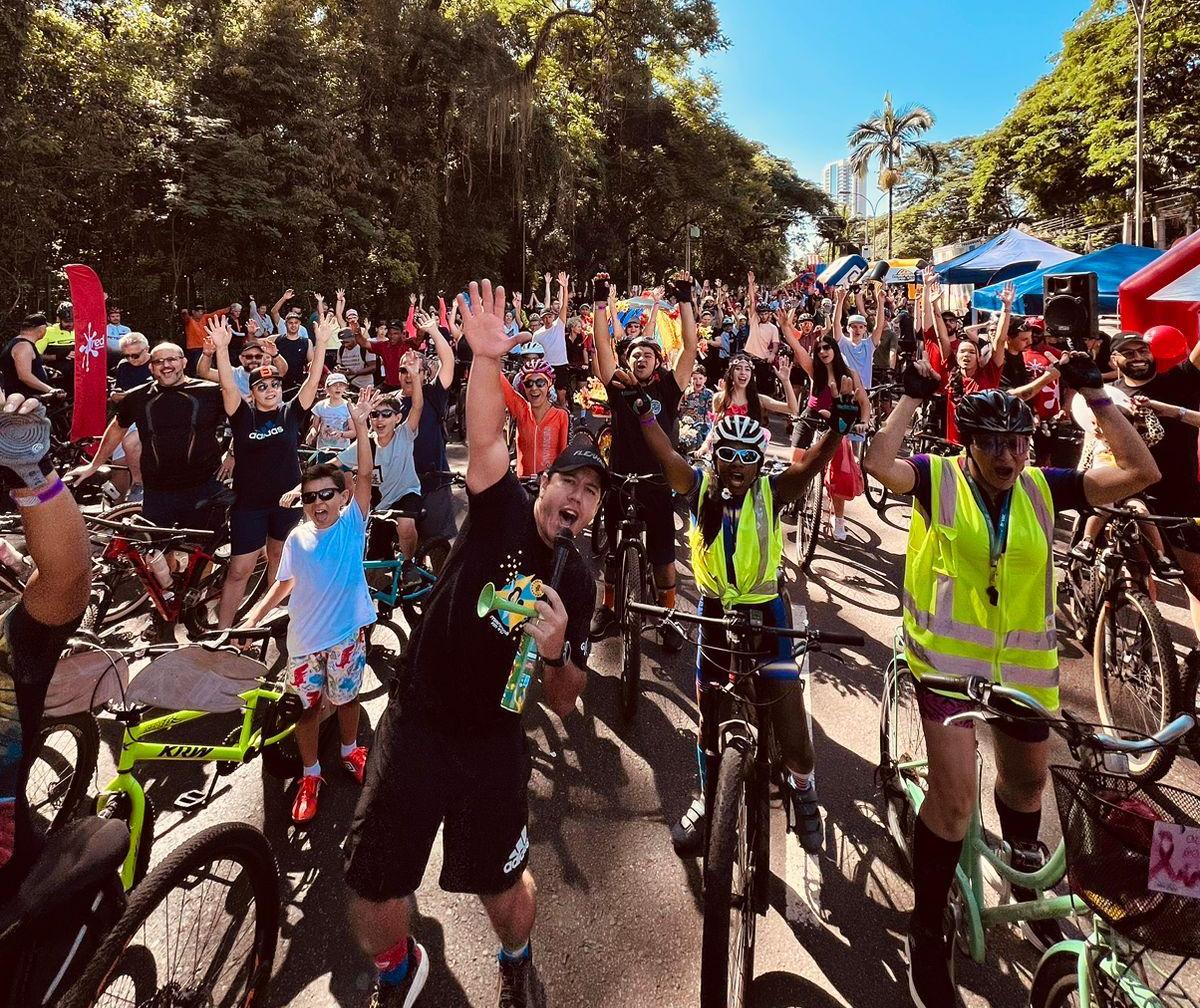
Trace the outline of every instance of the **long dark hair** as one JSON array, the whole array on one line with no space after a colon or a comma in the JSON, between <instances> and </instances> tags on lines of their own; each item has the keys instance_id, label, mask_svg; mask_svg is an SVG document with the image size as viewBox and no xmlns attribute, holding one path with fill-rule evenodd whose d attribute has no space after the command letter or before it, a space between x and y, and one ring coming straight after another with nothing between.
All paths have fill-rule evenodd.
<instances>
[{"instance_id":1,"label":"long dark hair","mask_svg":"<svg viewBox=\"0 0 1200 1008\"><path fill-rule=\"evenodd\" d=\"M719 405L714 401L714 412L720 413L731 399L731 393L733 386L733 369L736 364L744 362L750 366L750 378L746 386L745 391L747 402L747 415L761 424L763 420L763 412L757 388L753 364L749 357L740 354L731 358L724 377L724 389L717 394L721 397Z\"/></svg>"},{"instance_id":2,"label":"long dark hair","mask_svg":"<svg viewBox=\"0 0 1200 1008\"><path fill-rule=\"evenodd\" d=\"M851 372L845 362L838 342L832 336L824 336L814 345L812 357L812 395L818 396L821 390L828 388L831 383L829 370L819 356L821 345L830 346L834 352L832 364L832 382L836 390L840 389L842 378L851 376ZM834 391L835 398L838 393Z\"/></svg>"}]
</instances>

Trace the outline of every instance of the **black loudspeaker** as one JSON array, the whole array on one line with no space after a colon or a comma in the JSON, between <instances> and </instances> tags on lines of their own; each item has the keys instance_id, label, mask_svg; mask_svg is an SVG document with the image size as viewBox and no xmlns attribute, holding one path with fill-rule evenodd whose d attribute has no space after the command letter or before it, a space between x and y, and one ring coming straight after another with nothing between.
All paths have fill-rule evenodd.
<instances>
[{"instance_id":1,"label":"black loudspeaker","mask_svg":"<svg viewBox=\"0 0 1200 1008\"><path fill-rule=\"evenodd\" d=\"M877 281L883 281L890 270L890 263L885 260L877 260L869 265L865 274L860 278L860 282Z\"/></svg>"},{"instance_id":2,"label":"black loudspeaker","mask_svg":"<svg viewBox=\"0 0 1200 1008\"><path fill-rule=\"evenodd\" d=\"M1072 349L1086 350L1085 338L1097 334L1099 320L1097 274L1093 272L1045 275L1043 279L1043 313L1046 336L1057 336L1068 340Z\"/></svg>"}]
</instances>

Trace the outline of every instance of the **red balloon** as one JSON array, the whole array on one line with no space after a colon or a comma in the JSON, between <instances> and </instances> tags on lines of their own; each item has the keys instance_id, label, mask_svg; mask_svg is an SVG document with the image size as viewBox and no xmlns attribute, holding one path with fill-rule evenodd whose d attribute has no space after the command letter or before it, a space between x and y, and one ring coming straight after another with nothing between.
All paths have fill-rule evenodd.
<instances>
[{"instance_id":1,"label":"red balloon","mask_svg":"<svg viewBox=\"0 0 1200 1008\"><path fill-rule=\"evenodd\" d=\"M1183 361L1189 355L1189 348L1185 337L1179 329L1171 325L1156 325L1146 330L1145 335L1150 342L1151 350L1160 372L1168 369Z\"/></svg>"}]
</instances>

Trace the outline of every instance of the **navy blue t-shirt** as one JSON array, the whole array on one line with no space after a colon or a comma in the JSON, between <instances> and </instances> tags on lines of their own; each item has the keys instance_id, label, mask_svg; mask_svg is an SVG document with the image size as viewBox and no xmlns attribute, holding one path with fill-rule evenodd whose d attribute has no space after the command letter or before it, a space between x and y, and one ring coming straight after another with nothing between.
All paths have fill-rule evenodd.
<instances>
[{"instance_id":1,"label":"navy blue t-shirt","mask_svg":"<svg viewBox=\"0 0 1200 1008\"><path fill-rule=\"evenodd\" d=\"M240 510L263 510L278 506L281 495L301 482L298 455L301 431L307 427L310 411L301 406L297 396L278 409L266 412L255 409L243 401L230 419L235 457L233 480L235 507Z\"/></svg>"},{"instance_id":2,"label":"navy blue t-shirt","mask_svg":"<svg viewBox=\"0 0 1200 1008\"><path fill-rule=\"evenodd\" d=\"M423 476L432 472L445 472L449 470L447 455L444 423L449 401L449 392L438 379L423 385L423 404L413 451L414 465L418 475ZM406 398L402 404L401 416L406 421L411 402Z\"/></svg>"}]
</instances>

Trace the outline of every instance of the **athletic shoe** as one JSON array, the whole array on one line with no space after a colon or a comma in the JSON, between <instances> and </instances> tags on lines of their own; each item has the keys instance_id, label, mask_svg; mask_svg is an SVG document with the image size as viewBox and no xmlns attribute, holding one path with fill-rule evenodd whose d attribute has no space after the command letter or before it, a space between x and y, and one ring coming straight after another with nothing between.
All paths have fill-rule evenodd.
<instances>
[{"instance_id":1,"label":"athletic shoe","mask_svg":"<svg viewBox=\"0 0 1200 1008\"><path fill-rule=\"evenodd\" d=\"M1087 537L1083 537L1070 549L1069 553L1071 557L1082 562L1091 562L1095 557L1095 548L1093 540Z\"/></svg>"},{"instance_id":2,"label":"athletic shoe","mask_svg":"<svg viewBox=\"0 0 1200 1008\"><path fill-rule=\"evenodd\" d=\"M797 835L804 850L810 854L819 854L823 850L824 834L815 783L811 783L807 788L799 789L789 781L787 787L789 800L787 805L788 819L788 828Z\"/></svg>"},{"instance_id":3,"label":"athletic shoe","mask_svg":"<svg viewBox=\"0 0 1200 1008\"><path fill-rule=\"evenodd\" d=\"M1066 938L1059 920L1053 919L1020 921L1021 935L1041 953ZM1039 841L1034 843L1014 843L1011 864L1013 868L1024 873L1031 873L1040 870L1048 859L1049 853L1045 845ZM1010 890L1014 902L1025 902L1038 898L1035 891L1014 885Z\"/></svg>"},{"instance_id":4,"label":"athletic shoe","mask_svg":"<svg viewBox=\"0 0 1200 1008\"><path fill-rule=\"evenodd\" d=\"M681 629L670 621L666 621L661 624L660 631L662 645L665 651L673 654L683 649L686 639Z\"/></svg>"},{"instance_id":5,"label":"athletic shoe","mask_svg":"<svg viewBox=\"0 0 1200 1008\"><path fill-rule=\"evenodd\" d=\"M1149 551L1150 564L1155 574L1160 578L1166 580L1178 580L1184 576L1184 572L1174 561L1164 554Z\"/></svg>"},{"instance_id":6,"label":"athletic shoe","mask_svg":"<svg viewBox=\"0 0 1200 1008\"><path fill-rule=\"evenodd\" d=\"M368 751L366 747L360 745L347 755L342 757L342 763L345 770L353 775L357 783L361 785L364 781L365 769Z\"/></svg>"},{"instance_id":7,"label":"athletic shoe","mask_svg":"<svg viewBox=\"0 0 1200 1008\"><path fill-rule=\"evenodd\" d=\"M589 632L589 636L592 641L597 641L613 635L617 632L617 621L615 612L609 606L601 606L596 611L592 620Z\"/></svg>"},{"instance_id":8,"label":"athletic shoe","mask_svg":"<svg viewBox=\"0 0 1200 1008\"><path fill-rule=\"evenodd\" d=\"M910 918L910 929L905 941L909 986L912 999L917 1008L950 1008L958 1004L957 993L951 974L951 947L941 930L931 931Z\"/></svg>"},{"instance_id":9,"label":"athletic shoe","mask_svg":"<svg viewBox=\"0 0 1200 1008\"><path fill-rule=\"evenodd\" d=\"M847 532L843 519L835 516L833 520L832 529L832 536L835 541L845 541L847 538Z\"/></svg>"},{"instance_id":10,"label":"athletic shoe","mask_svg":"<svg viewBox=\"0 0 1200 1008\"><path fill-rule=\"evenodd\" d=\"M305 775L300 778L292 810L292 818L295 823L300 824L309 822L315 817L318 807L318 795L320 787L323 783L323 778L318 775Z\"/></svg>"},{"instance_id":11,"label":"athletic shoe","mask_svg":"<svg viewBox=\"0 0 1200 1008\"><path fill-rule=\"evenodd\" d=\"M368 1008L412 1008L426 983L429 971L429 964L426 951L423 946L410 937L409 942L409 969L405 979L398 984L387 984L377 980Z\"/></svg>"},{"instance_id":12,"label":"athletic shoe","mask_svg":"<svg viewBox=\"0 0 1200 1008\"><path fill-rule=\"evenodd\" d=\"M703 852L706 829L706 813L705 802L702 797L697 797L682 817L680 821L671 828L671 837L676 854L682 858L699 857Z\"/></svg>"},{"instance_id":13,"label":"athletic shoe","mask_svg":"<svg viewBox=\"0 0 1200 1008\"><path fill-rule=\"evenodd\" d=\"M513 962L499 955L497 994L497 1008L546 1008L546 992L531 957Z\"/></svg>"},{"instance_id":14,"label":"athletic shoe","mask_svg":"<svg viewBox=\"0 0 1200 1008\"><path fill-rule=\"evenodd\" d=\"M130 489L126 496L126 502L142 503L144 499L144 488L142 484L134 484Z\"/></svg>"}]
</instances>

